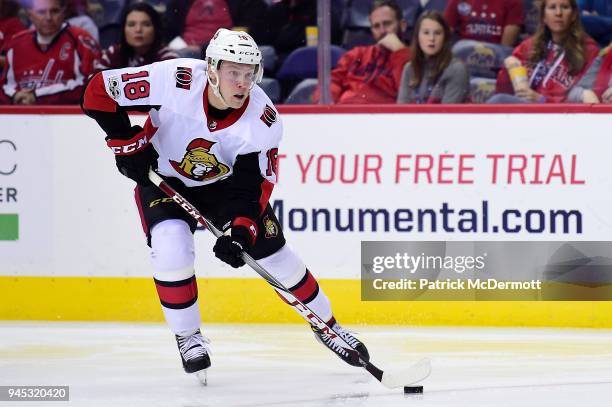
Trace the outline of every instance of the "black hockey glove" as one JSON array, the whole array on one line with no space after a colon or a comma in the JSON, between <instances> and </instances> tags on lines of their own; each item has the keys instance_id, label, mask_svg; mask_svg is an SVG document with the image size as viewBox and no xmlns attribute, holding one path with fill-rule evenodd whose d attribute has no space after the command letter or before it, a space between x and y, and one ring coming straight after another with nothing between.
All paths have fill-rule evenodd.
<instances>
[{"instance_id":1,"label":"black hockey glove","mask_svg":"<svg viewBox=\"0 0 612 407\"><path fill-rule=\"evenodd\" d=\"M213 248L216 257L234 268L242 267L245 263L241 256L242 252L248 252L255 242L257 235L257 228L255 222L247 218L236 218L232 223L231 235L224 235L218 238Z\"/></svg>"},{"instance_id":2,"label":"black hockey glove","mask_svg":"<svg viewBox=\"0 0 612 407\"><path fill-rule=\"evenodd\" d=\"M143 186L149 184L150 182L148 174L150 168L157 169L157 163L158 155L152 145L148 145L139 152L131 155L115 156L117 168L125 176L133 180L139 185Z\"/></svg>"},{"instance_id":3,"label":"black hockey glove","mask_svg":"<svg viewBox=\"0 0 612 407\"><path fill-rule=\"evenodd\" d=\"M241 254L246 247L245 240L244 240L237 236L223 235L217 239L213 249L216 257L234 268L242 267L245 263L241 256Z\"/></svg>"},{"instance_id":4,"label":"black hockey glove","mask_svg":"<svg viewBox=\"0 0 612 407\"><path fill-rule=\"evenodd\" d=\"M157 164L158 154L150 143L149 140L140 126L133 126L130 134L128 135L129 139L113 139L107 138L107 144L115 154L116 165L119 171L125 176L133 180L142 186L149 184L148 172L150 168L157 169Z\"/></svg>"}]
</instances>

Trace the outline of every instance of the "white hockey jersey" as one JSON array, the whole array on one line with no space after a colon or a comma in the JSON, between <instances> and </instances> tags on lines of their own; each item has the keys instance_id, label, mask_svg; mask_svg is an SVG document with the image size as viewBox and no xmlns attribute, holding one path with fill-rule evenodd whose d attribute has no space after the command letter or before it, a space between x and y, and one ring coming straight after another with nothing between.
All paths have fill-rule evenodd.
<instances>
[{"instance_id":1,"label":"white hockey jersey","mask_svg":"<svg viewBox=\"0 0 612 407\"><path fill-rule=\"evenodd\" d=\"M255 85L242 108L234 111L224 120L213 120L207 113L206 89L207 83L206 62L194 59L173 59L144 66L102 71L105 93L119 105L127 108L139 106L152 106L145 127L145 132L158 153L158 170L160 174L179 178L186 186L191 187L213 183L231 175L237 156L258 152L261 175L269 182L276 183L278 146L282 136L282 124L272 103L262 89ZM98 102L89 100L90 105Z\"/></svg>"}]
</instances>

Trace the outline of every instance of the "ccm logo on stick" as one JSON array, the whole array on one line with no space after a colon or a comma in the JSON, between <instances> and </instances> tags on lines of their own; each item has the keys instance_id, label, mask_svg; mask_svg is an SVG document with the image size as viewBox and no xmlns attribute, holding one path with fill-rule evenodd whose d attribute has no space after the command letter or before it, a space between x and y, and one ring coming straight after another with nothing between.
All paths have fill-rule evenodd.
<instances>
[{"instance_id":1,"label":"ccm logo on stick","mask_svg":"<svg viewBox=\"0 0 612 407\"><path fill-rule=\"evenodd\" d=\"M173 196L174 201L177 203L192 216L197 219L199 219L198 213L196 209L187 202L180 197L175 195L176 196Z\"/></svg>"}]
</instances>

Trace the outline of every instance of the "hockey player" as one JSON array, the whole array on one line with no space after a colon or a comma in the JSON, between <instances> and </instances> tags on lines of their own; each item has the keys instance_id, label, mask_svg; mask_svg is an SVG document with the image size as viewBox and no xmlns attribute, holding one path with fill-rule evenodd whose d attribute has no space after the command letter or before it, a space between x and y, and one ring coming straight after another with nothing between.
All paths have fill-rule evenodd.
<instances>
[{"instance_id":1,"label":"hockey player","mask_svg":"<svg viewBox=\"0 0 612 407\"><path fill-rule=\"evenodd\" d=\"M156 168L169 184L193 204L220 229L226 231L213 247L216 257L235 268L244 266L240 253L245 250L342 336L365 359L369 358L366 347L336 322L327 297L297 254L286 244L281 227L268 201L277 177L278 146L282 136L282 124L272 102L256 84L264 76L261 53L253 39L247 33L219 29L206 49L206 62L193 59L176 59L139 67L103 71L95 75L87 85L81 105L85 113L96 120L106 133L107 144L115 155L117 167L121 173L137 182L135 195L143 226L149 241L154 280L165 318L176 338L185 371L190 374L207 368L211 365L209 345L200 332L200 316L194 266L194 240L195 220L149 181L147 175L150 167ZM317 339L348 363L354 364L345 350L337 346L328 335L313 328ZM128 111L149 111L144 127L131 126Z\"/></svg>"}]
</instances>

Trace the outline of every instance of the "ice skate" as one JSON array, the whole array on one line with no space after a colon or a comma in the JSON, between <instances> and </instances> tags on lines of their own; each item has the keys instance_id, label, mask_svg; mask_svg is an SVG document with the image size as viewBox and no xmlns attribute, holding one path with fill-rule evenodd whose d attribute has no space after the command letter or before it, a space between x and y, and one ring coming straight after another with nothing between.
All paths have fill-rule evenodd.
<instances>
[{"instance_id":1,"label":"ice skate","mask_svg":"<svg viewBox=\"0 0 612 407\"><path fill-rule=\"evenodd\" d=\"M315 338L331 350L347 363L353 366L361 366L357 360L353 360L345 349L337 344L331 337L331 335L325 333L314 326L310 325L315 334ZM365 345L350 333L335 322L332 327L335 332L340 336L354 349L358 352L363 359L369 360L369 354Z\"/></svg>"},{"instance_id":2,"label":"ice skate","mask_svg":"<svg viewBox=\"0 0 612 407\"><path fill-rule=\"evenodd\" d=\"M181 356L183 367L186 373L196 373L196 375L203 385L207 385L207 378L206 369L211 366L210 355L209 340L201 335L199 328L197 331L190 335L182 336L176 335L177 344Z\"/></svg>"}]
</instances>

